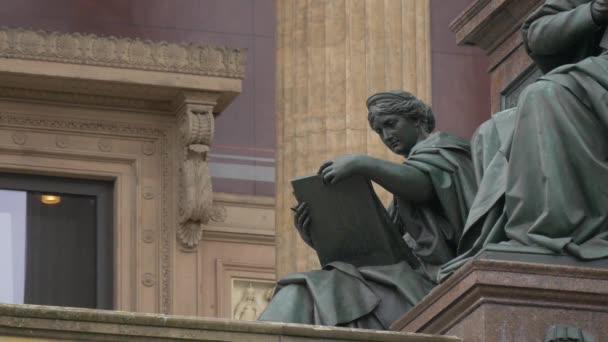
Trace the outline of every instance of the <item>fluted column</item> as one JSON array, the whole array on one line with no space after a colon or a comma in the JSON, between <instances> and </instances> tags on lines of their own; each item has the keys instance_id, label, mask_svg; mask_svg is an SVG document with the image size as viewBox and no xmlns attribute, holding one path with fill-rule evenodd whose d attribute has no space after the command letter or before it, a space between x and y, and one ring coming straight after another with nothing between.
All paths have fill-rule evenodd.
<instances>
[{"instance_id":1,"label":"fluted column","mask_svg":"<svg viewBox=\"0 0 608 342\"><path fill-rule=\"evenodd\" d=\"M371 93L392 89L407 90L430 102L430 67L429 0L277 0L276 4L277 16L277 68L276 97L277 151L276 205L277 239L277 269L279 277L291 272L308 270L318 266L317 256L301 240L293 227L292 214L289 208L294 202L290 180L296 176L314 173L323 161L347 153L367 153L377 157L397 160L368 126L365 100ZM389 195L384 193L380 196L386 201Z\"/></svg>"}]
</instances>

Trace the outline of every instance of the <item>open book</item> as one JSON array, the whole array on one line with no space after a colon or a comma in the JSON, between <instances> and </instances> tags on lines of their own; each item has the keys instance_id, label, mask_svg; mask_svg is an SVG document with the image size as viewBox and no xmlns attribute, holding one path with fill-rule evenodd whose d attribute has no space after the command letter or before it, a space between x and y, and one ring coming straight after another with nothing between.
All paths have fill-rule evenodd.
<instances>
[{"instance_id":1,"label":"open book","mask_svg":"<svg viewBox=\"0 0 608 342\"><path fill-rule=\"evenodd\" d=\"M390 219L387 212L376 195L369 180L362 177L357 176L346 179L336 184L324 184L320 175L315 175L297 178L292 181L295 196L299 202L308 202L311 222L308 228L313 245L319 257L322 267L334 261L342 261L356 266L389 265L405 260L413 267L418 267L418 261Z\"/></svg>"}]
</instances>

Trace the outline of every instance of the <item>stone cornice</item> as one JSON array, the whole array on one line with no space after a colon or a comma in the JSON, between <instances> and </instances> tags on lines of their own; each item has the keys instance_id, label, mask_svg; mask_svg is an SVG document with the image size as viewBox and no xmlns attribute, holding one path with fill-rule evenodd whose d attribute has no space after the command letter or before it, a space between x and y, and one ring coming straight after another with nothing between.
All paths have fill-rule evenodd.
<instances>
[{"instance_id":1,"label":"stone cornice","mask_svg":"<svg viewBox=\"0 0 608 342\"><path fill-rule=\"evenodd\" d=\"M20 29L0 28L0 57L77 64L156 71L242 79L244 75L245 57L245 50L241 49L200 46L192 44L182 44L135 39L108 37L102 37L90 34L49 32Z\"/></svg>"},{"instance_id":2,"label":"stone cornice","mask_svg":"<svg viewBox=\"0 0 608 342\"><path fill-rule=\"evenodd\" d=\"M450 30L456 34L457 43L461 45L473 45L482 48L487 54L491 53L512 34L520 29L521 25L528 14L543 2L540 0L474 0L450 25Z\"/></svg>"}]
</instances>

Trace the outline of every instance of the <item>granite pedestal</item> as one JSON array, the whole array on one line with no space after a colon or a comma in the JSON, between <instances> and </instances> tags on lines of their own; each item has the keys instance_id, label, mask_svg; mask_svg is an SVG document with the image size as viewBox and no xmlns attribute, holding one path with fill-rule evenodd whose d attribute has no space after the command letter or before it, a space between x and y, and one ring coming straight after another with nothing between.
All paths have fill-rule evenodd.
<instances>
[{"instance_id":1,"label":"granite pedestal","mask_svg":"<svg viewBox=\"0 0 608 342\"><path fill-rule=\"evenodd\" d=\"M526 256L495 248L481 253L477 259L471 261L434 290L402 318L393 324L392 329L400 331L459 336L468 342L544 341L546 331L553 325L576 327L595 337L595 341L608 341L608 269L605 261L599 261L584 263L567 256L554 256L533 252ZM523 262L530 259L537 262Z\"/></svg>"}]
</instances>

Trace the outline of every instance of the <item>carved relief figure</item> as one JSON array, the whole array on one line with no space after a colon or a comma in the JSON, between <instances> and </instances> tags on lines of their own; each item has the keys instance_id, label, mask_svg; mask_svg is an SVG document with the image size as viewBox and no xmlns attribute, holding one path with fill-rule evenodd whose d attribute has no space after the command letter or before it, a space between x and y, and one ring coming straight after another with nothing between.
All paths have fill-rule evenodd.
<instances>
[{"instance_id":1,"label":"carved relief figure","mask_svg":"<svg viewBox=\"0 0 608 342\"><path fill-rule=\"evenodd\" d=\"M411 308L437 284L437 272L440 266L455 257L456 249L476 188L468 141L445 133L434 132L435 120L430 107L411 94L403 91L390 91L372 95L367 101L369 125L392 152L407 158L403 163L380 160L367 155L345 155L323 164L318 172L327 184L336 184L352 176L361 176L378 184L394 194L394 200L388 210L392 229L397 229L419 262L417 266L411 266L406 260L390 265L356 267L346 262L332 262L320 270L289 275L278 282L275 296L260 318L261 320L378 329L388 329L390 324ZM314 248L307 229L311 223L310 206L303 201L295 206L295 225L303 239Z\"/></svg>"},{"instance_id":2,"label":"carved relief figure","mask_svg":"<svg viewBox=\"0 0 608 342\"><path fill-rule=\"evenodd\" d=\"M544 254L568 254L584 261L608 257L608 142L606 136L608 129L608 36L605 32L608 21L608 0L547 0L527 18L523 26L524 43L530 56L545 75L525 89L519 100L517 108L497 114L479 129L473 141L474 159L479 183L479 192L472 207L459 248L460 256L444 267L442 275L447 276L490 243L500 243L502 248L514 251L532 251Z\"/></svg>"},{"instance_id":3,"label":"carved relief figure","mask_svg":"<svg viewBox=\"0 0 608 342\"><path fill-rule=\"evenodd\" d=\"M243 296L240 302L236 305L234 313L234 318L238 320L256 320L261 312L261 309L256 300L255 295L255 289L250 282L248 286L244 291Z\"/></svg>"}]
</instances>

